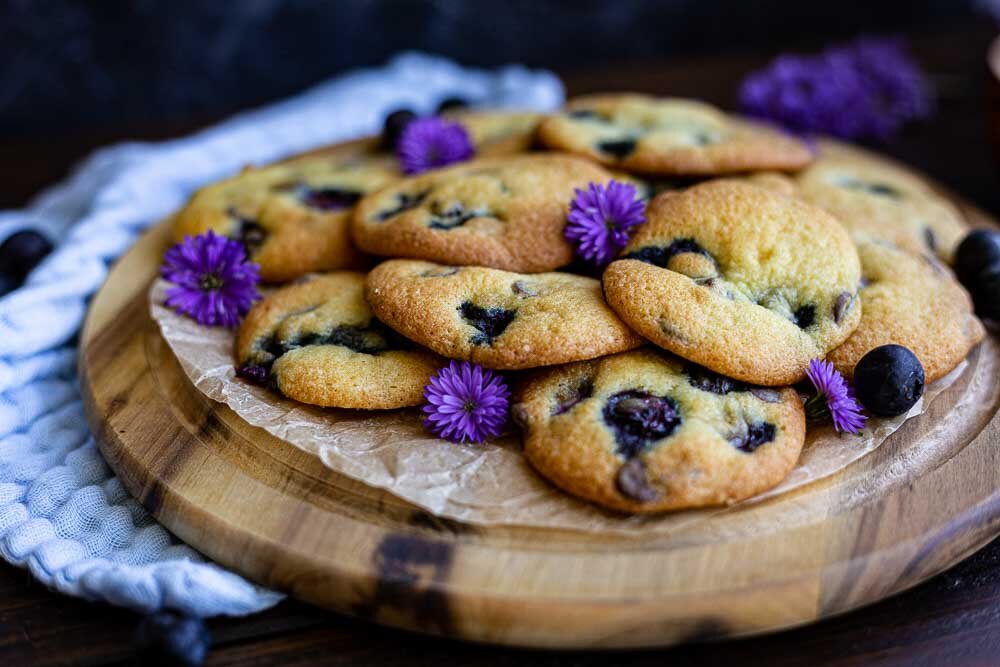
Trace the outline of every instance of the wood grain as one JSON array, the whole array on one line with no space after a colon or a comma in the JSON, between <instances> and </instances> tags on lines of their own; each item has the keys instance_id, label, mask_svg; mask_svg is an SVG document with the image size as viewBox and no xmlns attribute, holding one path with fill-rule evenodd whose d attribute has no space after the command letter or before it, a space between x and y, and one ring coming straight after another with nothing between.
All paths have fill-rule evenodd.
<instances>
[{"instance_id":1,"label":"wood grain","mask_svg":"<svg viewBox=\"0 0 1000 667\"><path fill-rule=\"evenodd\" d=\"M153 228L113 269L106 284L94 299L81 340L80 375L89 420L104 454L125 485L168 529L212 558L260 582L312 602L376 622L434 634L502 644L563 647L637 647L745 635L794 626L853 609L912 586L964 558L1000 531L1000 387L996 376L997 352L993 343L974 350L964 375L935 401L924 416L908 422L881 447L834 476L784 496L715 515L667 537L630 537L465 525L436 518L388 494L334 473L313 457L245 423L226 407L204 398L191 385L148 316L146 292L169 240L165 224ZM951 409L972 390L988 409L976 419L956 418ZM922 455L919 445L944 423L948 431L947 445ZM992 224L981 212L965 208L981 224Z\"/></svg>"}]
</instances>

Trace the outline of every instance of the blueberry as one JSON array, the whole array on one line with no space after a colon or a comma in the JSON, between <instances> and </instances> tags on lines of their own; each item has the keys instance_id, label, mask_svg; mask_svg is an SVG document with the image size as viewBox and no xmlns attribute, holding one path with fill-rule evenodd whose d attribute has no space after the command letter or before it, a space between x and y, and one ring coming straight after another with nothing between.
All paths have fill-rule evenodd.
<instances>
[{"instance_id":1,"label":"blueberry","mask_svg":"<svg viewBox=\"0 0 1000 667\"><path fill-rule=\"evenodd\" d=\"M450 111L466 108L470 106L469 101L464 98L457 96L451 96L442 100L439 104L436 111L437 114L441 114Z\"/></svg>"},{"instance_id":2,"label":"blueberry","mask_svg":"<svg viewBox=\"0 0 1000 667\"><path fill-rule=\"evenodd\" d=\"M268 376L268 369L264 366L251 363L247 363L236 368L236 375L253 383L263 386L267 384Z\"/></svg>"},{"instance_id":3,"label":"blueberry","mask_svg":"<svg viewBox=\"0 0 1000 667\"><path fill-rule=\"evenodd\" d=\"M467 301L458 306L459 312L469 325L478 330L471 338L470 342L476 345L483 345L492 344L493 340L502 334L516 316L516 311L496 307L484 308Z\"/></svg>"},{"instance_id":4,"label":"blueberry","mask_svg":"<svg viewBox=\"0 0 1000 667\"><path fill-rule=\"evenodd\" d=\"M991 267L984 270L979 276L976 284L972 286L973 299L975 304L976 313L982 318L991 320L1000 321L1000 261L996 261Z\"/></svg>"},{"instance_id":5,"label":"blueberry","mask_svg":"<svg viewBox=\"0 0 1000 667\"><path fill-rule=\"evenodd\" d=\"M901 345L889 344L872 349L860 359L854 370L854 380L856 396L863 406L875 415L887 417L896 416L907 412L923 394L925 378L923 367L914 353Z\"/></svg>"},{"instance_id":6,"label":"blueberry","mask_svg":"<svg viewBox=\"0 0 1000 667\"><path fill-rule=\"evenodd\" d=\"M611 140L602 142L597 145L598 150L611 155L618 159L623 159L636 150L636 141L633 139L623 139L621 140Z\"/></svg>"},{"instance_id":7,"label":"blueberry","mask_svg":"<svg viewBox=\"0 0 1000 667\"><path fill-rule=\"evenodd\" d=\"M658 396L639 390L626 390L613 395L608 398L602 414L605 422L613 431L617 445L616 452L628 460L634 458L650 443L667 437L679 426L682 420L675 401L669 397Z\"/></svg>"},{"instance_id":8,"label":"blueberry","mask_svg":"<svg viewBox=\"0 0 1000 667\"><path fill-rule=\"evenodd\" d=\"M145 616L137 628L133 642L138 653L138 657L143 664L158 665L174 665L195 666L203 663L211 644L210 633L202 620L167 611L162 611Z\"/></svg>"},{"instance_id":9,"label":"blueberry","mask_svg":"<svg viewBox=\"0 0 1000 667\"><path fill-rule=\"evenodd\" d=\"M794 314L794 321L797 326L802 329L806 329L815 323L815 305L807 304L799 307Z\"/></svg>"},{"instance_id":10,"label":"blueberry","mask_svg":"<svg viewBox=\"0 0 1000 667\"><path fill-rule=\"evenodd\" d=\"M975 288L978 276L990 266L1000 262L1000 232L983 229L978 229L969 233L962 241L956 250L954 263L955 272L962 283L971 289Z\"/></svg>"},{"instance_id":11,"label":"blueberry","mask_svg":"<svg viewBox=\"0 0 1000 667\"><path fill-rule=\"evenodd\" d=\"M302 188L299 195L302 203L308 207L324 211L339 210L352 207L361 199L362 192L334 187L312 188L307 186Z\"/></svg>"},{"instance_id":12,"label":"blueberry","mask_svg":"<svg viewBox=\"0 0 1000 667\"><path fill-rule=\"evenodd\" d=\"M16 232L8 237L0 246L0 273L19 282L46 256L52 251L54 245L44 236L35 230L27 229Z\"/></svg>"},{"instance_id":13,"label":"blueberry","mask_svg":"<svg viewBox=\"0 0 1000 667\"><path fill-rule=\"evenodd\" d=\"M383 147L388 150L394 150L403 131L409 123L417 118L417 114L410 109L402 108L391 112L385 117L383 125L382 140Z\"/></svg>"}]
</instances>

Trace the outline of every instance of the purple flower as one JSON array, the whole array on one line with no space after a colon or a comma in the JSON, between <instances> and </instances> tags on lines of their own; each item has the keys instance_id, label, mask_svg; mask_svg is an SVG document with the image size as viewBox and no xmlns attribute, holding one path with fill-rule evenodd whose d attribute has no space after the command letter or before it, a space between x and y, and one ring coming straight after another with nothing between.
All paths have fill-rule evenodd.
<instances>
[{"instance_id":1,"label":"purple flower","mask_svg":"<svg viewBox=\"0 0 1000 667\"><path fill-rule=\"evenodd\" d=\"M404 173L412 175L471 158L474 153L474 147L468 134L461 124L438 117L427 117L414 120L407 124L403 130L397 145L397 155L402 165Z\"/></svg>"},{"instance_id":2,"label":"purple flower","mask_svg":"<svg viewBox=\"0 0 1000 667\"><path fill-rule=\"evenodd\" d=\"M629 241L629 229L645 222L643 201L637 198L636 188L632 185L611 180L606 187L591 182L586 190L577 189L567 217L568 223L564 232L565 238L575 244L576 252L580 257L599 266L607 265Z\"/></svg>"},{"instance_id":3,"label":"purple flower","mask_svg":"<svg viewBox=\"0 0 1000 667\"><path fill-rule=\"evenodd\" d=\"M436 435L454 442L467 442L478 443L500 434L508 418L508 400L511 393L502 378L491 371L465 361L459 362L451 361L449 366L442 368L429 382L423 394L428 403L422 409L426 413L425 424Z\"/></svg>"},{"instance_id":4,"label":"purple flower","mask_svg":"<svg viewBox=\"0 0 1000 667\"><path fill-rule=\"evenodd\" d=\"M176 285L166 291L166 305L193 318L201 325L234 327L259 296L256 286L259 281L259 266L246 260L244 248L240 243L215 234L210 229L206 234L188 238L166 251L160 273L163 279Z\"/></svg>"},{"instance_id":5,"label":"purple flower","mask_svg":"<svg viewBox=\"0 0 1000 667\"><path fill-rule=\"evenodd\" d=\"M887 138L899 130L909 120L928 117L934 110L928 84L919 68L908 56L901 40L863 38L849 44L833 47L818 55L799 56L782 55L766 68L751 74L743 82L740 92L741 106L746 113L778 124L795 133L826 133L845 138Z\"/></svg>"},{"instance_id":6,"label":"purple flower","mask_svg":"<svg viewBox=\"0 0 1000 667\"><path fill-rule=\"evenodd\" d=\"M818 393L807 400L805 406L807 418L811 420L819 420L830 417L836 430L849 433L860 433L867 418L860 412L860 407L847 383L830 362L814 359L809 364L806 373Z\"/></svg>"}]
</instances>

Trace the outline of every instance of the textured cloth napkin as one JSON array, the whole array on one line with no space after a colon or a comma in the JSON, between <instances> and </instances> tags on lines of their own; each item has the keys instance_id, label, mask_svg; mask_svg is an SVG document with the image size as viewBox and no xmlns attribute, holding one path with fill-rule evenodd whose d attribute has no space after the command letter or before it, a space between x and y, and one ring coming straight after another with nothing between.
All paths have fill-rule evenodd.
<instances>
[{"instance_id":1,"label":"textured cloth napkin","mask_svg":"<svg viewBox=\"0 0 1000 667\"><path fill-rule=\"evenodd\" d=\"M127 250L140 232L182 205L196 187L233 173L247 163L260 164L324 144L378 131L384 113L401 105L429 113L442 98L458 95L482 105L549 110L562 103L562 85L552 74L512 66L493 72L465 69L441 58L405 53L382 68L359 71L320 85L292 99L241 115L190 137L158 144L130 143L99 150L82 163L67 180L42 193L24 210L0 212L0 241L21 228L36 228L58 243L53 253L32 272L24 286L0 299L0 555L10 563L28 568L38 580L64 593L104 601L145 612L168 608L198 616L247 614L275 604L282 597L212 563L168 533L124 489L101 457L84 419L75 369L76 339L91 294L101 286L111 261Z\"/></svg>"}]
</instances>

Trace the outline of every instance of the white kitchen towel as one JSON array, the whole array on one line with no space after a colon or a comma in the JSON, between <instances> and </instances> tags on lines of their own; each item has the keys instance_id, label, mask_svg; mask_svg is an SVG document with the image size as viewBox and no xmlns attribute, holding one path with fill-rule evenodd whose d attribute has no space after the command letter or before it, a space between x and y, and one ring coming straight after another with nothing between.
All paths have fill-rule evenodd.
<instances>
[{"instance_id":1,"label":"white kitchen towel","mask_svg":"<svg viewBox=\"0 0 1000 667\"><path fill-rule=\"evenodd\" d=\"M58 244L52 254L33 271L23 287L0 298L0 555L10 563L28 568L40 581L62 592L147 612L167 608L198 616L247 614L275 604L282 597L212 563L173 537L128 496L97 450L83 415L75 369L75 336L81 325L90 295L102 284L111 261L128 249L142 229L177 209L197 186L233 173L246 164L262 164L312 147L378 131L383 116L391 109L403 106L430 113L441 99L457 95L484 105L550 110L562 103L564 89L554 75L513 66L490 72L464 68L438 57L409 53L398 56L385 67L359 71L322 84L294 98L239 116L187 138L160 143L127 143L99 150L83 162L67 180L42 193L26 209L0 212L0 241L21 228L38 228Z\"/></svg>"}]
</instances>

